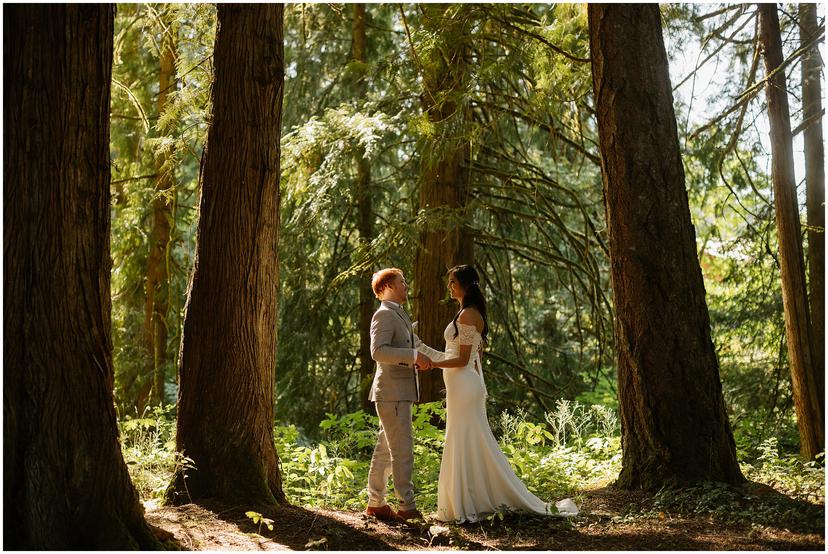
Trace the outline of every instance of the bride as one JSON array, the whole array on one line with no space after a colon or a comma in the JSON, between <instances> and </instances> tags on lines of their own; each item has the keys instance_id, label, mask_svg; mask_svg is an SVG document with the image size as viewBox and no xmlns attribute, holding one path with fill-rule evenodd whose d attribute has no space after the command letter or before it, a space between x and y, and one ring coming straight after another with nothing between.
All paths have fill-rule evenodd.
<instances>
[{"instance_id":1,"label":"bride","mask_svg":"<svg viewBox=\"0 0 828 554\"><path fill-rule=\"evenodd\" d=\"M438 484L438 519L447 522L473 522L501 508L544 515L577 515L578 509L570 499L561 500L554 505L547 504L531 493L515 474L493 435L488 422L485 404L487 394L479 352L480 345L487 338L486 303L479 286L477 271L470 265L460 265L449 270L448 286L452 298L459 302L460 310L444 331L446 350L440 361L434 360L434 367L442 367L447 396L447 414L445 442Z\"/></svg>"}]
</instances>

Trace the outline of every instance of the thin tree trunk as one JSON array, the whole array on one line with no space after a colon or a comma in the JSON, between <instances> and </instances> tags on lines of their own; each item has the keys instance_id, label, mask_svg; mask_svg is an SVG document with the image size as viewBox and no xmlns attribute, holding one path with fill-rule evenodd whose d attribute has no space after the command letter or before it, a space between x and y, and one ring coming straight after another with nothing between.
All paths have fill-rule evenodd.
<instances>
[{"instance_id":1,"label":"thin tree trunk","mask_svg":"<svg viewBox=\"0 0 828 554\"><path fill-rule=\"evenodd\" d=\"M112 5L4 5L4 419L4 549L95 550L151 549L160 547L143 518L143 510L121 454L113 395L109 243L110 221L109 118L113 46L114 7Z\"/></svg>"},{"instance_id":2,"label":"thin tree trunk","mask_svg":"<svg viewBox=\"0 0 828 554\"><path fill-rule=\"evenodd\" d=\"M362 409L370 413L374 410L369 398L369 394L375 365L370 353L370 327L375 305L375 300L371 286L372 271L368 269L360 275L359 289L360 369L360 397ZM365 148L358 148L356 153L357 163L357 175L358 227L361 245L368 246L374 237L373 230L374 215L371 192L371 174L369 161L365 157ZM353 59L360 64L356 86L357 97L363 99L367 91L365 65L367 61L367 40L365 20L365 4L357 2L354 6L353 41Z\"/></svg>"},{"instance_id":3,"label":"thin tree trunk","mask_svg":"<svg viewBox=\"0 0 828 554\"><path fill-rule=\"evenodd\" d=\"M792 137L784 71L779 71L768 81L766 90L772 150L772 172L785 324L794 403L801 442L800 447L802 456L811 459L824 448L823 427L813 369L812 331L808 307L800 224L794 170ZM759 4L760 26L760 37L763 47L767 74L771 74L783 61L782 46L776 4Z\"/></svg>"},{"instance_id":4,"label":"thin tree trunk","mask_svg":"<svg viewBox=\"0 0 828 554\"><path fill-rule=\"evenodd\" d=\"M145 338L150 359L151 390L149 396L150 402L160 406L166 401L164 391L166 378L167 350L167 317L169 298L169 273L168 268L171 225L175 217L174 210L175 204L174 197L176 193L174 174L174 168L168 166L172 154L166 151L156 159L155 165L157 177L152 205L153 213L153 221L147 267L145 316ZM159 93L157 101L158 116L161 117L167 108L169 95L174 89L176 81L175 71L176 43L173 29L174 25L165 11L161 17L168 29L162 33L159 75Z\"/></svg>"},{"instance_id":5,"label":"thin tree trunk","mask_svg":"<svg viewBox=\"0 0 828 554\"><path fill-rule=\"evenodd\" d=\"M602 161L602 171L615 309L615 337L622 433L623 462L617 484L623 488L651 489L706 480L737 482L744 481L736 460L735 446L725 408L715 350L712 342L702 274L696 252L695 234L690 215L658 5L645 6L589 4L588 13L593 79Z\"/></svg>"},{"instance_id":6,"label":"thin tree trunk","mask_svg":"<svg viewBox=\"0 0 828 554\"><path fill-rule=\"evenodd\" d=\"M824 198L825 181L821 91L822 61L816 43L802 57L802 86L803 120L809 122L804 131L804 143L808 236L808 262L810 282L810 310L813 334L813 371L820 408L821 419L824 427L825 403L825 308L824 289L825 285ZM800 43L807 43L818 33L816 4L804 4L799 5L800 17Z\"/></svg>"},{"instance_id":7,"label":"thin tree trunk","mask_svg":"<svg viewBox=\"0 0 828 554\"><path fill-rule=\"evenodd\" d=\"M465 222L469 191L468 148L464 133L467 116L467 107L454 99L462 91L467 79L466 44L463 22L451 15L450 11L458 9L457 5L428 5L423 8L426 12L426 24L440 32L441 42L424 62L424 91L421 97L425 112L438 130L434 136L426 139L421 158L421 176L419 186L419 209L438 209L420 234L419 241L420 245L415 256L413 299L416 303L419 336L425 343L438 349L444 346L444 330L457 311L457 304L449 298L447 287L447 270L457 264L474 264L473 238ZM428 402L441 399L444 383L440 369L420 373L421 402Z\"/></svg>"},{"instance_id":8,"label":"thin tree trunk","mask_svg":"<svg viewBox=\"0 0 828 554\"><path fill-rule=\"evenodd\" d=\"M215 73L212 89L212 118L202 162L200 211L195 266L188 292L179 366L180 382L176 449L193 460L195 469L179 468L167 492L168 502L183 503L205 498L249 504L273 504L284 499L273 435L277 313L280 131L284 76L283 37L283 4L219 5L214 61Z\"/></svg>"}]
</instances>

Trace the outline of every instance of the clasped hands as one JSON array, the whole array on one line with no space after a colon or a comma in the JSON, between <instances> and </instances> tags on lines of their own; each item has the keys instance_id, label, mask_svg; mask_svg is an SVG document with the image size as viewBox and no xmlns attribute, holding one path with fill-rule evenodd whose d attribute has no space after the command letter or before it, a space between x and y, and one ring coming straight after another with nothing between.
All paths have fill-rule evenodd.
<instances>
[{"instance_id":1,"label":"clasped hands","mask_svg":"<svg viewBox=\"0 0 828 554\"><path fill-rule=\"evenodd\" d=\"M426 371L431 369L434 367L433 362L429 357L422 353L418 351L417 356L415 363L415 368L420 371Z\"/></svg>"}]
</instances>

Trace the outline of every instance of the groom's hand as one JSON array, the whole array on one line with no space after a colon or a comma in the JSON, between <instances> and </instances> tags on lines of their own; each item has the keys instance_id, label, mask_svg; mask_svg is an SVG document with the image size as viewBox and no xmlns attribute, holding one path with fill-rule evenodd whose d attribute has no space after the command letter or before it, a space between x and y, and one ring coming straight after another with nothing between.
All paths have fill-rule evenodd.
<instances>
[{"instance_id":1,"label":"groom's hand","mask_svg":"<svg viewBox=\"0 0 828 554\"><path fill-rule=\"evenodd\" d=\"M415 366L418 370L423 371L428 370L432 368L432 360L427 356L420 352L418 352L416 361Z\"/></svg>"}]
</instances>

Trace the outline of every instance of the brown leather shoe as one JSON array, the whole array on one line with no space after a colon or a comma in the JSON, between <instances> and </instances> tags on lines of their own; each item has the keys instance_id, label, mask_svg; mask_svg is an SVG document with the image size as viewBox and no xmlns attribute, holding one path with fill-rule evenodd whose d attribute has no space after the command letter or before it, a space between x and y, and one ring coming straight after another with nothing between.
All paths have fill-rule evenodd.
<instances>
[{"instance_id":1,"label":"brown leather shoe","mask_svg":"<svg viewBox=\"0 0 828 554\"><path fill-rule=\"evenodd\" d=\"M401 510L397 512L397 518L402 521L406 521L414 519L419 519L424 520L422 513L416 509L411 510Z\"/></svg>"},{"instance_id":2,"label":"brown leather shoe","mask_svg":"<svg viewBox=\"0 0 828 554\"><path fill-rule=\"evenodd\" d=\"M394 521L398 520L397 514L391 507L391 506L386 504L380 507L367 507L365 511L366 515L374 517L377 519L385 521Z\"/></svg>"}]
</instances>

